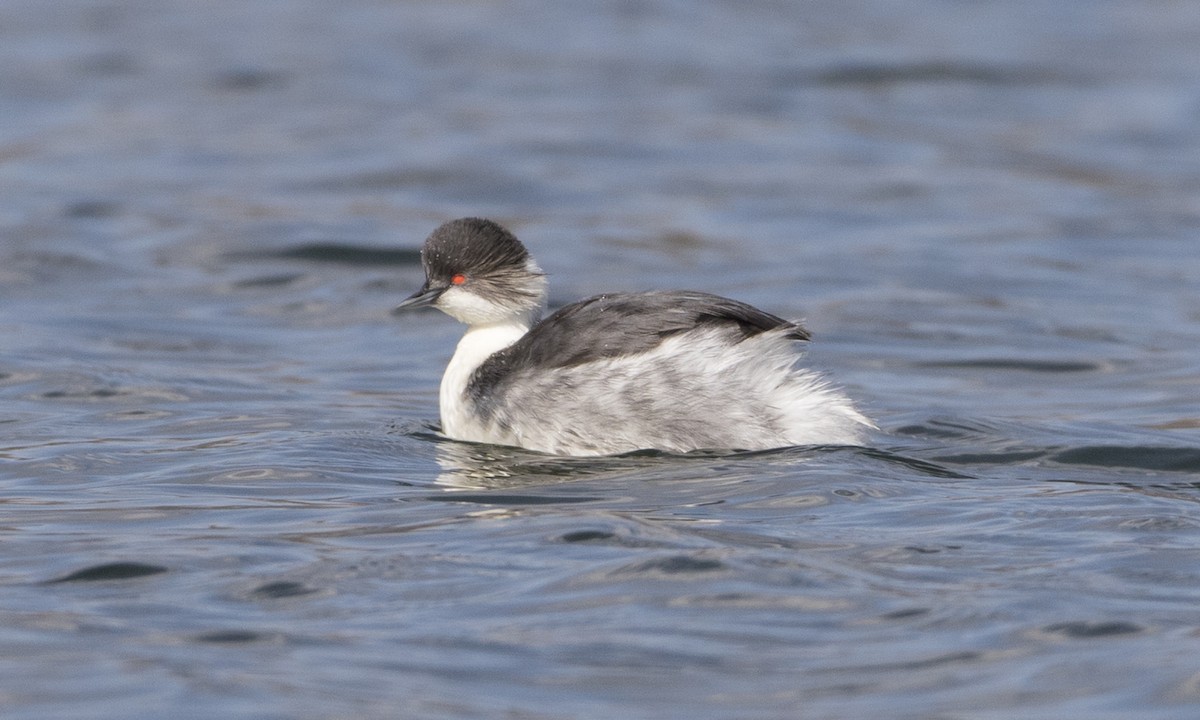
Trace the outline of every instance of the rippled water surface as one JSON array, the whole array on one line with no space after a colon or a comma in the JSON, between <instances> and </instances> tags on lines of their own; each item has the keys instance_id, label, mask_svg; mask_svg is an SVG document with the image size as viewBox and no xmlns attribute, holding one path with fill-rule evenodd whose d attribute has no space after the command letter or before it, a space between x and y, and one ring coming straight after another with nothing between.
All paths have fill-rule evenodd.
<instances>
[{"instance_id":1,"label":"rippled water surface","mask_svg":"<svg viewBox=\"0 0 1200 720\"><path fill-rule=\"evenodd\" d=\"M75 2L16 0L0 5L0 712L6 718L1197 718L1200 708L1200 5L1170 1L853 2ZM436 435L438 378L462 328L438 314L388 315L421 282L416 248L438 222L470 213L509 223L552 275L552 305L604 290L685 287L723 293L807 322L815 334L809 362L832 373L881 425L868 448L574 459L447 442Z\"/></svg>"}]
</instances>

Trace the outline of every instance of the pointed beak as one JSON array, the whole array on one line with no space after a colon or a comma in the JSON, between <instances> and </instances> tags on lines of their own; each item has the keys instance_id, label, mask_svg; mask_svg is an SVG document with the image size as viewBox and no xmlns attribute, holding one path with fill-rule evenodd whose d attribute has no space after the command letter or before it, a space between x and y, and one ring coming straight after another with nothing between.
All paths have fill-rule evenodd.
<instances>
[{"instance_id":1,"label":"pointed beak","mask_svg":"<svg viewBox=\"0 0 1200 720\"><path fill-rule=\"evenodd\" d=\"M435 303L438 299L448 288L447 286L431 286L427 280L426 283L415 293L403 301L393 309L392 313L397 314L411 309L429 306Z\"/></svg>"}]
</instances>

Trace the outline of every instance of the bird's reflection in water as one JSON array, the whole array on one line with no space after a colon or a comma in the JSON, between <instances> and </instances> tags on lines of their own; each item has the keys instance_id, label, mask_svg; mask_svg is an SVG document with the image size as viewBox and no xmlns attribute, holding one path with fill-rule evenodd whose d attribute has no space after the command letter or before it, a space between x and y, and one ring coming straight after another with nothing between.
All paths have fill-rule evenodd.
<instances>
[{"instance_id":1,"label":"bird's reflection in water","mask_svg":"<svg viewBox=\"0 0 1200 720\"><path fill-rule=\"evenodd\" d=\"M560 483L601 474L608 475L625 472L642 476L671 458L663 453L651 452L604 457L574 457L549 455L514 447L455 441L439 436L436 448L436 456L442 472L437 477L437 485L454 490L510 489Z\"/></svg>"},{"instance_id":2,"label":"bird's reflection in water","mask_svg":"<svg viewBox=\"0 0 1200 720\"><path fill-rule=\"evenodd\" d=\"M550 455L514 447L456 441L431 432L422 434L436 443L436 459L441 468L436 483L447 490L510 490L560 484L577 480L603 478L605 482L626 481L630 484L658 480L691 480L712 475L729 478L734 464L749 462L743 469L759 468L782 461L790 466L810 460L821 451L813 448L789 448L761 451L696 451L681 455L652 450L645 450L610 456L575 457Z\"/></svg>"}]
</instances>

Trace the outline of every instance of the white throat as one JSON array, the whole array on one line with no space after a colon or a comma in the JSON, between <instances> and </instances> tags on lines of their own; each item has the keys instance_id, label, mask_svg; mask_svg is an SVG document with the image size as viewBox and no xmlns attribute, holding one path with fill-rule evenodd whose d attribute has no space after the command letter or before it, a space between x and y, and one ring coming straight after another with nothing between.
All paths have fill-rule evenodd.
<instances>
[{"instance_id":1,"label":"white throat","mask_svg":"<svg viewBox=\"0 0 1200 720\"><path fill-rule=\"evenodd\" d=\"M530 321L524 318L511 318L501 322L469 326L447 367L440 386L440 410L442 430L447 436L462 440L485 440L484 429L480 427L474 414L467 405L466 390L472 374L491 355L511 345L527 333L531 325Z\"/></svg>"}]
</instances>

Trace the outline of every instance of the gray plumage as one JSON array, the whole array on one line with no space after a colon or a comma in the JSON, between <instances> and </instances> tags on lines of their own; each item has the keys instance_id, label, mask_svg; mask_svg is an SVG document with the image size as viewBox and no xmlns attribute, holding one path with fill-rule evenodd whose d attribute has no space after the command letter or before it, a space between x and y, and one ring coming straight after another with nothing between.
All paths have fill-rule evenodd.
<instances>
[{"instance_id":1,"label":"gray plumage","mask_svg":"<svg viewBox=\"0 0 1200 720\"><path fill-rule=\"evenodd\" d=\"M721 329L733 343L769 330L782 330L787 338L803 341L811 339L809 332L797 323L787 321L741 302L698 291L652 291L648 292L604 294L567 305L540 322L518 341L487 360L478 370L471 386L473 392L486 393L515 369L534 371L569 366L651 350L672 335L704 328Z\"/></svg>"}]
</instances>

